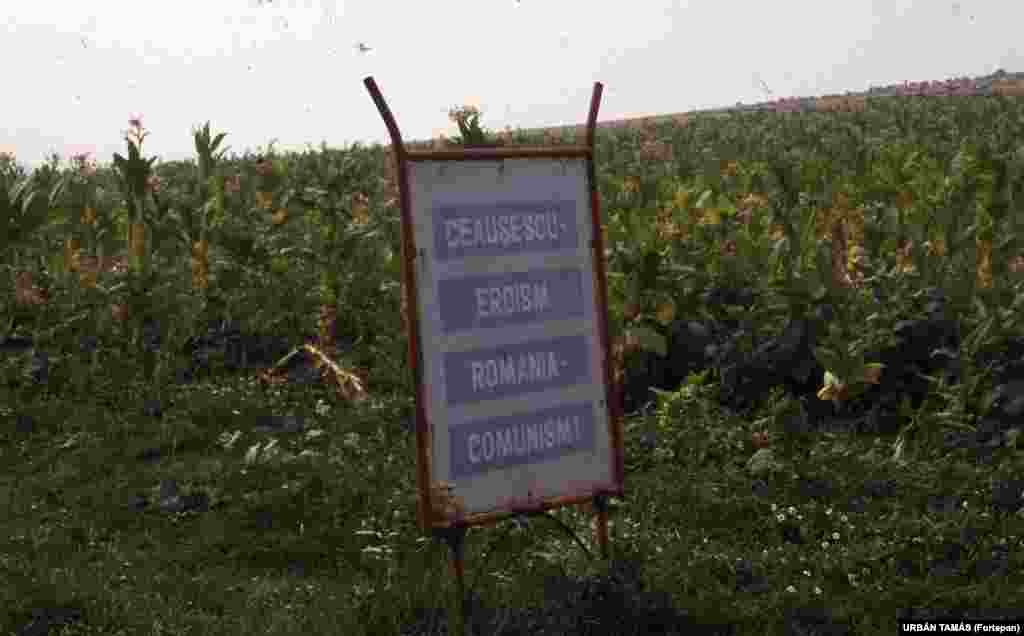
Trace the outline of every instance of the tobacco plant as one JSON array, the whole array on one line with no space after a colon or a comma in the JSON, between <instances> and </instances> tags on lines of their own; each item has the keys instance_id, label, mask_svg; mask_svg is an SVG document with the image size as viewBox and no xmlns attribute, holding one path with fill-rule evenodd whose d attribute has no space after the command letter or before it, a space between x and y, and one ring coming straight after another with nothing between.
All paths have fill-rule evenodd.
<instances>
[{"instance_id":1,"label":"tobacco plant","mask_svg":"<svg viewBox=\"0 0 1024 636\"><path fill-rule=\"evenodd\" d=\"M492 135L478 124L482 112L477 108L470 105L465 105L461 107L454 107L449 110L449 119L458 126L461 134L453 138L451 142L458 145L462 145L466 147L492 145Z\"/></svg>"},{"instance_id":2,"label":"tobacco plant","mask_svg":"<svg viewBox=\"0 0 1024 636\"><path fill-rule=\"evenodd\" d=\"M321 344L333 350L339 314L347 314L379 293L380 274L365 274L374 270L373 264L379 265L383 259L382 231L384 220L381 215L372 213L374 200L379 199L379 179L376 175L380 159L357 145L343 152L308 153L299 158L295 170L303 180L292 184L286 195L287 200L303 209L314 231L309 234L308 247L298 248L300 253L319 271L319 285L316 291L320 304L318 319Z\"/></svg>"},{"instance_id":3,"label":"tobacco plant","mask_svg":"<svg viewBox=\"0 0 1024 636\"><path fill-rule=\"evenodd\" d=\"M15 270L21 269L29 242L48 221L48 210L38 188L35 175L28 175L13 162L15 158L5 155L0 158L0 233L0 255L3 259L12 258Z\"/></svg>"},{"instance_id":4,"label":"tobacco plant","mask_svg":"<svg viewBox=\"0 0 1024 636\"><path fill-rule=\"evenodd\" d=\"M146 242L147 192L156 185L153 180L153 165L157 158L153 157L146 159L141 154L142 143L149 133L144 129L140 115L133 115L129 120L129 128L124 135L128 146L128 157L114 153L114 166L122 196L128 211L129 227L129 266L133 272L148 272L150 260Z\"/></svg>"},{"instance_id":5,"label":"tobacco plant","mask_svg":"<svg viewBox=\"0 0 1024 636\"><path fill-rule=\"evenodd\" d=\"M208 121L204 127L193 131L194 145L198 156L197 177L197 214L185 213L183 217L184 223L184 237L189 248L193 288L200 291L207 287L209 270L209 253L208 226L224 216L224 184L217 172L218 163L226 152L227 148L217 150L227 133L221 133L211 138L210 125Z\"/></svg>"}]
</instances>

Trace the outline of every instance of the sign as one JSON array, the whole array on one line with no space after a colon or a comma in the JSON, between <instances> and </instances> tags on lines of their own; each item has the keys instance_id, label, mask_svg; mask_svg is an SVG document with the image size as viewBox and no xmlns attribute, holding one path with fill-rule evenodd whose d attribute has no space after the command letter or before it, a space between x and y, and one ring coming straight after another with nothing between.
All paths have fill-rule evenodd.
<instances>
[{"instance_id":1,"label":"sign","mask_svg":"<svg viewBox=\"0 0 1024 636\"><path fill-rule=\"evenodd\" d=\"M418 514L421 526L450 544L458 611L453 613L453 633L463 633L466 595L463 558L466 529L515 513L540 513L563 505L590 502L596 515L595 528L603 559L609 557L607 496L622 496L624 473L621 423L611 384L604 253L593 167L595 128L603 85L595 82L586 129L586 144L572 147L467 148L413 153L404 148L399 128L372 77L363 80L388 129L396 162L402 221L402 267L409 363L416 383Z\"/></svg>"},{"instance_id":2,"label":"sign","mask_svg":"<svg viewBox=\"0 0 1024 636\"><path fill-rule=\"evenodd\" d=\"M420 159L407 162L409 202L414 236L423 404L430 430L430 482L447 484L459 510L467 516L500 512L512 502L537 502L554 498L579 497L614 488L615 472L599 315L603 311L595 292L592 202L587 158L551 157L519 157L488 160Z\"/></svg>"}]
</instances>

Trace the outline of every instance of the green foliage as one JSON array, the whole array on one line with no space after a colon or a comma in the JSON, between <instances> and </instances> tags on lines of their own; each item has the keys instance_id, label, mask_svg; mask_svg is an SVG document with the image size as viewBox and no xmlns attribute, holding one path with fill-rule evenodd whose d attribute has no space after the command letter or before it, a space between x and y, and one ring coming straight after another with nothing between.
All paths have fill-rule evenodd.
<instances>
[{"instance_id":1,"label":"green foliage","mask_svg":"<svg viewBox=\"0 0 1024 636\"><path fill-rule=\"evenodd\" d=\"M9 256L8 252L23 249L36 232L48 222L48 208L33 178L16 169L5 161L0 167L0 233L0 245L4 257Z\"/></svg>"},{"instance_id":2,"label":"green foliage","mask_svg":"<svg viewBox=\"0 0 1024 636\"><path fill-rule=\"evenodd\" d=\"M201 165L128 158L92 173L49 165L30 176L1 162L5 270L33 272L50 300L15 317L2 302L5 336L13 318L30 318L40 349L52 352L52 387L28 391L18 355L0 360L1 498L12 514L0 516L0 560L14 585L0 587L0 631L17 632L37 608L65 595L84 606L87 624L67 633L397 633L419 605L437 606L447 583L444 546L424 544L415 525L414 438L398 426L414 411L398 306L399 219L394 190L383 181L385 154L379 146L226 158L208 125L193 133ZM1006 264L1021 247L1021 104L1009 100L877 101L862 113L794 116L750 114L635 132L599 132L597 176L607 232L612 328L635 336L642 348L668 354L661 311L673 300L676 320L711 311L764 328L827 300L836 312L833 329L821 335L819 357L839 381L855 378L865 352L888 340L902 310L921 311L924 286L938 286L956 301L966 363L985 345L1020 330L1021 280ZM885 633L907 605L1008 605L1019 598L1019 567L986 577L986 557L1001 545L1014 555L1024 534L1018 516L995 513L987 490L1020 472L1020 447L999 450L998 467L974 466L925 443L946 428L967 428L986 401L986 369L967 368L960 385L937 385L897 441L804 431L801 404L776 392L748 419L721 410L713 371L691 376L677 391L660 392L656 414L624 422L628 497L612 518L612 551L644 560L646 588L668 590L694 617L723 617L744 633L789 633L780 625L796 611L824 604L856 633ZM343 309L338 327L355 341L348 356L368 373L369 401L344 405L317 388L285 392L223 377L208 385L172 386L173 355L204 317L229 313L245 325L296 335L309 330L325 302ZM595 570L565 536L532 531L484 550L490 531L469 534L466 558L474 593L492 603L521 608L548 574ZM145 194L157 265L150 273L100 271L95 288L56 274L65 237L113 254L124 237L139 179L129 166L161 176L160 191ZM849 289L832 278L832 235L825 221L843 212L851 229L863 224L863 281ZM212 500L208 512L164 513L154 501L142 512L124 504L135 493L151 493L169 476ZM960 571L948 580L902 570L898 563L924 564L970 530ZM765 296L753 309L696 306L701 291L722 284L754 287ZM202 295L189 286L186 243L201 235L210 240L211 287ZM305 434L258 434L257 419L296 409L312 422ZM899 496L853 505L864 483L887 477L898 483ZM140 348L140 322L157 316L166 350L149 357ZM172 399L163 420L141 416L139 398L156 393ZM825 497L807 495L800 477L824 476L837 490ZM955 497L956 511L936 513L917 503L934 494ZM737 588L742 561L764 578L762 588ZM554 514L585 536L589 518L565 508ZM90 356L75 353L80 333L98 333L101 345ZM37 418L37 428L23 434L10 404ZM975 280L989 242L992 285ZM650 159L652 136L674 148L664 159ZM129 306L130 321L111 321L111 303ZM754 451L752 433L771 432L771 446ZM469 119L462 140L477 144L478 119ZM95 208L96 224L81 222L83 206ZM923 243L941 240L946 252L932 255ZM755 468L767 491L752 494ZM333 403L325 415L311 406L319 399ZM884 291L885 302L874 304L871 287ZM805 541L786 540L796 527Z\"/></svg>"},{"instance_id":3,"label":"green foliage","mask_svg":"<svg viewBox=\"0 0 1024 636\"><path fill-rule=\"evenodd\" d=\"M481 114L480 110L472 106L450 109L449 117L452 122L456 123L459 128L461 135L453 138L452 142L456 144L471 147L485 145L492 143L490 133L480 126L479 121Z\"/></svg>"}]
</instances>

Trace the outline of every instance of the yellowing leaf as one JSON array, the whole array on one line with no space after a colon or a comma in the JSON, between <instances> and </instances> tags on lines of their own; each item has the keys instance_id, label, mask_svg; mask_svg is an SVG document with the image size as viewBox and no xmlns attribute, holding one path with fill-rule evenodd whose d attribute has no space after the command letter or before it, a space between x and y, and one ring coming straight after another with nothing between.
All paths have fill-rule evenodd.
<instances>
[{"instance_id":1,"label":"yellowing leaf","mask_svg":"<svg viewBox=\"0 0 1024 636\"><path fill-rule=\"evenodd\" d=\"M670 219L660 220L657 223L657 230L659 238L663 240L667 240L680 239L685 237L685 228L679 224Z\"/></svg>"},{"instance_id":2,"label":"yellowing leaf","mask_svg":"<svg viewBox=\"0 0 1024 636\"><path fill-rule=\"evenodd\" d=\"M992 284L992 241L980 238L976 238L977 260L977 283L980 288L989 288Z\"/></svg>"},{"instance_id":3,"label":"yellowing leaf","mask_svg":"<svg viewBox=\"0 0 1024 636\"><path fill-rule=\"evenodd\" d=\"M902 191L897 194L896 201L896 206L901 210L905 210L909 208L913 203L913 195L906 191Z\"/></svg>"},{"instance_id":4,"label":"yellowing leaf","mask_svg":"<svg viewBox=\"0 0 1024 636\"><path fill-rule=\"evenodd\" d=\"M208 275L209 271L208 264L208 241L202 240L194 243L192 247L192 256L190 260L193 288L198 289L204 289L208 283Z\"/></svg>"},{"instance_id":5,"label":"yellowing leaf","mask_svg":"<svg viewBox=\"0 0 1024 636\"><path fill-rule=\"evenodd\" d=\"M661 324L666 326L672 322L675 317L676 309L675 304L671 301L665 301L658 306L656 312L656 320Z\"/></svg>"},{"instance_id":6,"label":"yellowing leaf","mask_svg":"<svg viewBox=\"0 0 1024 636\"><path fill-rule=\"evenodd\" d=\"M849 200L846 194L841 192L837 192L833 194L833 206L836 210L841 212L847 210L849 206Z\"/></svg>"},{"instance_id":7,"label":"yellowing leaf","mask_svg":"<svg viewBox=\"0 0 1024 636\"><path fill-rule=\"evenodd\" d=\"M761 208L767 206L767 200L761 195L754 193L749 193L740 199L740 204L742 208L752 210Z\"/></svg>"},{"instance_id":8,"label":"yellowing leaf","mask_svg":"<svg viewBox=\"0 0 1024 636\"><path fill-rule=\"evenodd\" d=\"M721 211L717 208L706 208L699 222L700 225L707 225L716 226L720 224L721 220Z\"/></svg>"},{"instance_id":9,"label":"yellowing leaf","mask_svg":"<svg viewBox=\"0 0 1024 636\"><path fill-rule=\"evenodd\" d=\"M368 205L365 197L354 197L352 212L353 223L360 226L365 225L369 220L369 210Z\"/></svg>"},{"instance_id":10,"label":"yellowing leaf","mask_svg":"<svg viewBox=\"0 0 1024 636\"><path fill-rule=\"evenodd\" d=\"M79 258L80 252L78 239L69 238L65 240L64 251L64 270L68 273L76 271L79 263Z\"/></svg>"},{"instance_id":11,"label":"yellowing leaf","mask_svg":"<svg viewBox=\"0 0 1024 636\"><path fill-rule=\"evenodd\" d=\"M817 396L818 399L824 401L832 401L836 403L840 402L843 385L827 385L818 391Z\"/></svg>"},{"instance_id":12,"label":"yellowing leaf","mask_svg":"<svg viewBox=\"0 0 1024 636\"><path fill-rule=\"evenodd\" d=\"M673 198L673 205L680 210L686 210L689 204L690 192L679 186Z\"/></svg>"},{"instance_id":13,"label":"yellowing leaf","mask_svg":"<svg viewBox=\"0 0 1024 636\"><path fill-rule=\"evenodd\" d=\"M261 209L269 209L272 204L273 198L272 194L261 191L257 191L256 194L257 207Z\"/></svg>"},{"instance_id":14,"label":"yellowing leaf","mask_svg":"<svg viewBox=\"0 0 1024 636\"><path fill-rule=\"evenodd\" d=\"M96 285L98 273L94 270L87 270L79 273L80 286L83 288L92 288Z\"/></svg>"},{"instance_id":15,"label":"yellowing leaf","mask_svg":"<svg viewBox=\"0 0 1024 636\"><path fill-rule=\"evenodd\" d=\"M897 246L897 257L896 259L898 270L903 273L912 273L916 272L916 267L912 260L912 242L908 242L901 246Z\"/></svg>"},{"instance_id":16,"label":"yellowing leaf","mask_svg":"<svg viewBox=\"0 0 1024 636\"><path fill-rule=\"evenodd\" d=\"M145 223L137 222L129 225L129 259L136 264L141 263L145 253L146 248Z\"/></svg>"},{"instance_id":17,"label":"yellowing leaf","mask_svg":"<svg viewBox=\"0 0 1024 636\"><path fill-rule=\"evenodd\" d=\"M192 284L194 289L200 290L205 289L208 285L208 276L206 272L202 270L194 270L192 274Z\"/></svg>"},{"instance_id":18,"label":"yellowing leaf","mask_svg":"<svg viewBox=\"0 0 1024 636\"><path fill-rule=\"evenodd\" d=\"M924 244L928 254L932 256L938 256L940 257L945 255L945 247L943 239L939 238L934 241L926 241Z\"/></svg>"},{"instance_id":19,"label":"yellowing leaf","mask_svg":"<svg viewBox=\"0 0 1024 636\"><path fill-rule=\"evenodd\" d=\"M273 214L271 220L273 225L277 226L283 224L287 220L288 214L287 210L284 208L280 208Z\"/></svg>"},{"instance_id":20,"label":"yellowing leaf","mask_svg":"<svg viewBox=\"0 0 1024 636\"><path fill-rule=\"evenodd\" d=\"M849 259L852 264L860 263L866 256L866 251L862 245L856 244L850 246L849 251Z\"/></svg>"}]
</instances>

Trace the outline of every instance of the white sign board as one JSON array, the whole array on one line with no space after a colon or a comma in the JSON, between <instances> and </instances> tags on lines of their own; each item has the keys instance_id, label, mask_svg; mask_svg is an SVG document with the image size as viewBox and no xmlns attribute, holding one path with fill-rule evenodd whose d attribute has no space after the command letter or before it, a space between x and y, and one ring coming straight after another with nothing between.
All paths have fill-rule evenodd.
<instances>
[{"instance_id":1,"label":"white sign board","mask_svg":"<svg viewBox=\"0 0 1024 636\"><path fill-rule=\"evenodd\" d=\"M431 481L452 484L452 494L467 515L504 511L516 505L560 497L590 494L613 484L614 468L608 418L591 243L593 231L586 159L515 158L498 160L429 160L408 162L411 208L415 240L424 407L431 429Z\"/></svg>"}]
</instances>

